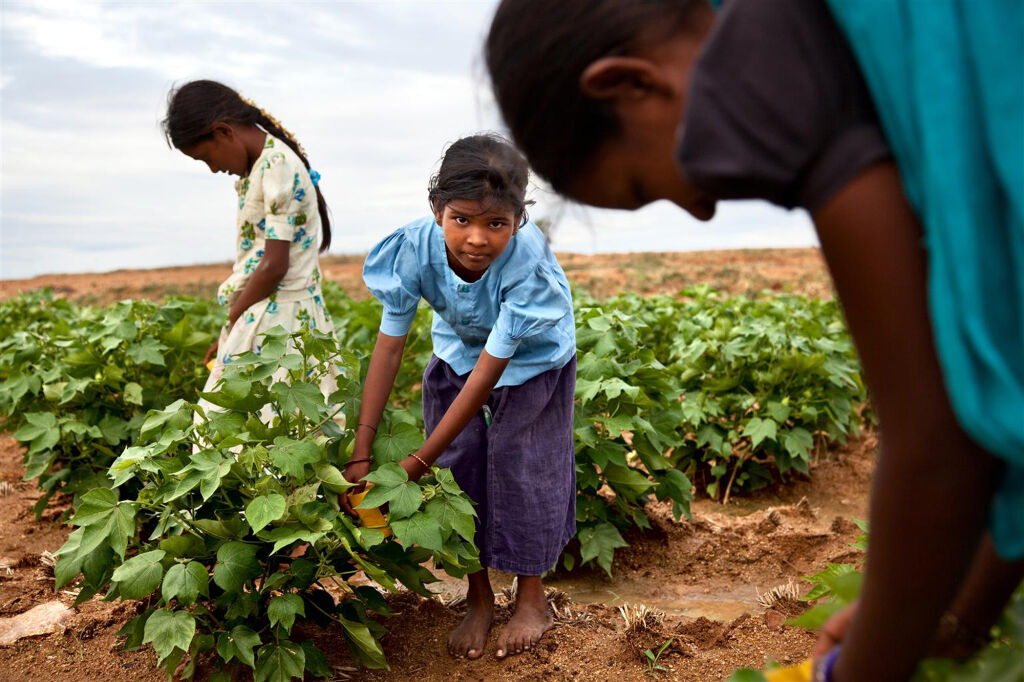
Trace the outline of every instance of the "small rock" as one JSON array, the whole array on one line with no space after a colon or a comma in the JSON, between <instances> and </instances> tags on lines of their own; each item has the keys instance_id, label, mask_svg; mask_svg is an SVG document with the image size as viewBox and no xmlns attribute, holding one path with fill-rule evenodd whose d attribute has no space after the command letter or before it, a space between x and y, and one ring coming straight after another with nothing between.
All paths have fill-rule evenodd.
<instances>
[{"instance_id":1,"label":"small rock","mask_svg":"<svg viewBox=\"0 0 1024 682\"><path fill-rule=\"evenodd\" d=\"M0 646L8 646L23 638L49 634L62 627L75 612L59 601L53 601L36 606L29 610L16 616L0 619Z\"/></svg>"},{"instance_id":2,"label":"small rock","mask_svg":"<svg viewBox=\"0 0 1024 682\"><path fill-rule=\"evenodd\" d=\"M786 617L779 612L769 608L764 614L764 620L767 627L773 630L780 630L785 623Z\"/></svg>"}]
</instances>

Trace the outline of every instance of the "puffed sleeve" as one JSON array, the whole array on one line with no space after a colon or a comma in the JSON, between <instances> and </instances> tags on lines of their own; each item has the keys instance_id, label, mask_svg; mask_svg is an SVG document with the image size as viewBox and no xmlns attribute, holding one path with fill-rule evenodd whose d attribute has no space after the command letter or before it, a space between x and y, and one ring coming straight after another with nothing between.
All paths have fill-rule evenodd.
<instances>
[{"instance_id":1,"label":"puffed sleeve","mask_svg":"<svg viewBox=\"0 0 1024 682\"><path fill-rule=\"evenodd\" d=\"M550 329L566 316L572 314L572 300L547 262L542 262L507 290L503 296L496 322L486 342L485 350L495 358L511 358L522 340Z\"/></svg>"},{"instance_id":2,"label":"puffed sleeve","mask_svg":"<svg viewBox=\"0 0 1024 682\"><path fill-rule=\"evenodd\" d=\"M404 230L398 230L384 239L371 250L364 263L363 278L366 285L383 306L383 313L380 325L380 332L389 336L403 336L407 334L412 324L420 297L419 275L420 269L414 243L408 239Z\"/></svg>"},{"instance_id":3,"label":"puffed sleeve","mask_svg":"<svg viewBox=\"0 0 1024 682\"><path fill-rule=\"evenodd\" d=\"M263 163L263 173L262 178L266 233L266 239L292 241L297 233L305 228L311 206L303 179L304 171L295 160L289 158L282 152L275 152L267 157Z\"/></svg>"}]
</instances>

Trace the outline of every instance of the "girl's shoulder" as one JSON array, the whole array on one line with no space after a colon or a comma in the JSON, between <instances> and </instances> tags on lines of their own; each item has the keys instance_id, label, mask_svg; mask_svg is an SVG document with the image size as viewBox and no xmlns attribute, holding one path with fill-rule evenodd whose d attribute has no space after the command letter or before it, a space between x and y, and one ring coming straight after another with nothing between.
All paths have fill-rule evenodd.
<instances>
[{"instance_id":1,"label":"girl's shoulder","mask_svg":"<svg viewBox=\"0 0 1024 682\"><path fill-rule=\"evenodd\" d=\"M527 222L515 234L509 247L511 252L507 261L502 266L502 279L507 283L529 278L539 271L546 272L561 273L561 269L547 242L546 237L539 227L532 222Z\"/></svg>"},{"instance_id":2,"label":"girl's shoulder","mask_svg":"<svg viewBox=\"0 0 1024 682\"><path fill-rule=\"evenodd\" d=\"M435 229L439 229L432 217L428 216L413 221L395 230L378 242L371 250L367 262L376 261L412 260L418 263L424 264L429 261L430 247L431 240L437 237Z\"/></svg>"},{"instance_id":3,"label":"girl's shoulder","mask_svg":"<svg viewBox=\"0 0 1024 682\"><path fill-rule=\"evenodd\" d=\"M262 172L279 167L296 171L305 170L305 165L296 153L283 141L267 133L263 149L254 166Z\"/></svg>"}]
</instances>

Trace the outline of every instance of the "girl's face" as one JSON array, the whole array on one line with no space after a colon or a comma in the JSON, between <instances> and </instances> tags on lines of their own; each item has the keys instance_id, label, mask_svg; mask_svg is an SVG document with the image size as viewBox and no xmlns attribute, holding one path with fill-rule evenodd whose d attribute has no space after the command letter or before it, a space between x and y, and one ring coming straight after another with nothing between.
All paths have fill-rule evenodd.
<instances>
[{"instance_id":1,"label":"girl's face","mask_svg":"<svg viewBox=\"0 0 1024 682\"><path fill-rule=\"evenodd\" d=\"M684 112L692 69L710 25L710 17L698 29L661 42L646 44L631 55L613 55L596 60L586 68L580 78L579 85L585 96L612 104L620 125L618 135L603 142L569 183L568 192L574 199L591 205L633 210L660 199L668 199L701 220L711 219L715 211L715 200L697 190L682 173L675 159L677 132Z\"/></svg>"},{"instance_id":2,"label":"girl's face","mask_svg":"<svg viewBox=\"0 0 1024 682\"><path fill-rule=\"evenodd\" d=\"M237 130L231 125L224 123L219 123L214 126L211 136L193 146L180 149L183 153L192 158L206 163L212 173L224 172L241 177L248 175L251 167L251 162L247 148Z\"/></svg>"},{"instance_id":3,"label":"girl's face","mask_svg":"<svg viewBox=\"0 0 1024 682\"><path fill-rule=\"evenodd\" d=\"M443 229L450 267L464 280L477 281L490 265L503 253L518 228L518 218L510 208L501 206L491 206L475 200L452 200L445 205L443 211L435 214L436 220Z\"/></svg>"},{"instance_id":4,"label":"girl's face","mask_svg":"<svg viewBox=\"0 0 1024 682\"><path fill-rule=\"evenodd\" d=\"M580 170L569 185L568 194L577 201L599 207L634 210L661 199L668 199L700 220L707 220L714 216L717 202L693 187L682 173L675 159L675 126L654 127L641 125L631 131L629 121L624 121L622 134L619 138L605 142Z\"/></svg>"}]
</instances>

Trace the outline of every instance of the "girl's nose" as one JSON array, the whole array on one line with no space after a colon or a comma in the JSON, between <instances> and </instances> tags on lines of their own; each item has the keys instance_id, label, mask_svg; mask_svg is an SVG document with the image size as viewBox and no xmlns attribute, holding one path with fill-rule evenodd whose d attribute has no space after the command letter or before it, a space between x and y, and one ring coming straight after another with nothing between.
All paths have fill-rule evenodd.
<instances>
[{"instance_id":1,"label":"girl's nose","mask_svg":"<svg viewBox=\"0 0 1024 682\"><path fill-rule=\"evenodd\" d=\"M470 230L467 240L469 243L482 246L487 244L487 234L485 229L478 228L474 228Z\"/></svg>"}]
</instances>

